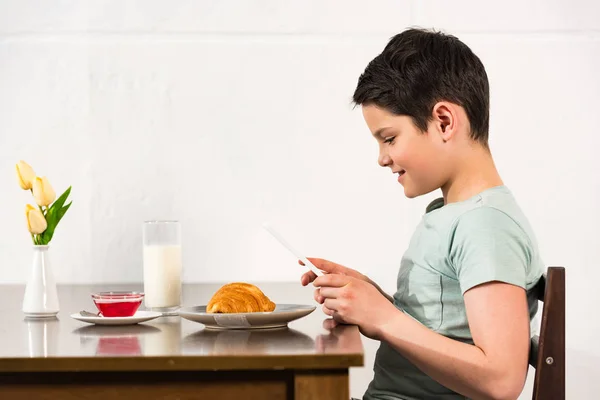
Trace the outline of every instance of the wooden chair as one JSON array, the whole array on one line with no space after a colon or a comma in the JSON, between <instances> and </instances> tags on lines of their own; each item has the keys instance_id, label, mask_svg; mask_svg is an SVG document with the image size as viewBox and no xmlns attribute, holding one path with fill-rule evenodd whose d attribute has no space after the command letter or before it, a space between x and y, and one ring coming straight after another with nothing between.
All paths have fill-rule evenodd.
<instances>
[{"instance_id":1,"label":"wooden chair","mask_svg":"<svg viewBox=\"0 0 600 400\"><path fill-rule=\"evenodd\" d=\"M543 302L542 317L540 335L532 337L529 362L535 369L535 375L533 395L533 400L565 400L565 267L549 267L547 273L539 280L534 289L539 300Z\"/></svg>"}]
</instances>

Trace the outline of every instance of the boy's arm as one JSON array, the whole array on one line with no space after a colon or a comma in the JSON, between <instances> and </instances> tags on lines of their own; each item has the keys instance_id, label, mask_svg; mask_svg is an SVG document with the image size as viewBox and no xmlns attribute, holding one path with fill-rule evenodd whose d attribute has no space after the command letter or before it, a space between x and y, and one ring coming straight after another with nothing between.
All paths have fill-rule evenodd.
<instances>
[{"instance_id":1,"label":"boy's arm","mask_svg":"<svg viewBox=\"0 0 600 400\"><path fill-rule=\"evenodd\" d=\"M399 311L380 328L377 336L388 343L424 372L443 385L470 398L477 399L516 399L522 390L528 370L529 334L529 316L525 290L517 286L499 282L490 282L471 288L464 295L466 310L474 345L460 342L436 333Z\"/></svg>"}]
</instances>

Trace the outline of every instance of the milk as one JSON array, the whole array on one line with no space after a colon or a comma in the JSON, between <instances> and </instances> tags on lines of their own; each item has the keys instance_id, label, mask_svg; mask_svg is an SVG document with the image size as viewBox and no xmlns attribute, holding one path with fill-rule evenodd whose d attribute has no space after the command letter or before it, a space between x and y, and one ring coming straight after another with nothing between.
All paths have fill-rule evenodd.
<instances>
[{"instance_id":1,"label":"milk","mask_svg":"<svg viewBox=\"0 0 600 400\"><path fill-rule=\"evenodd\" d=\"M147 308L175 308L181 305L181 276L182 268L181 245L144 245L143 252L144 292L144 303Z\"/></svg>"}]
</instances>

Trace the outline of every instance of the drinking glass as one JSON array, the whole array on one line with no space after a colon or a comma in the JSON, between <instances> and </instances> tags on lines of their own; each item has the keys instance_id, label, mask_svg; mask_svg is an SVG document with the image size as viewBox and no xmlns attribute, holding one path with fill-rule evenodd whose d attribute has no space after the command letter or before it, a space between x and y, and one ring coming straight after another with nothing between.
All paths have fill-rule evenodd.
<instances>
[{"instance_id":1,"label":"drinking glass","mask_svg":"<svg viewBox=\"0 0 600 400\"><path fill-rule=\"evenodd\" d=\"M160 312L166 315L174 315L181 305L182 289L181 225L179 221L146 221L143 225L143 257L144 303L147 309Z\"/></svg>"}]
</instances>

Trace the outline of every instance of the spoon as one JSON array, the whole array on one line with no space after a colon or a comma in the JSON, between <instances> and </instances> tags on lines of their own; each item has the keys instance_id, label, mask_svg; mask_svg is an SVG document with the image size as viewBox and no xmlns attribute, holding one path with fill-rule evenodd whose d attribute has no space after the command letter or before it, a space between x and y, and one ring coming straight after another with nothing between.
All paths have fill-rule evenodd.
<instances>
[{"instance_id":1,"label":"spoon","mask_svg":"<svg viewBox=\"0 0 600 400\"><path fill-rule=\"evenodd\" d=\"M102 317L101 313L100 312L96 313L93 313L88 311L82 310L81 312L80 310L80 315L84 316L93 317Z\"/></svg>"}]
</instances>

